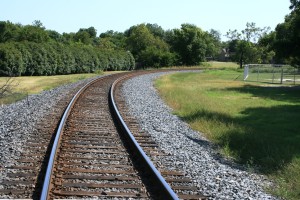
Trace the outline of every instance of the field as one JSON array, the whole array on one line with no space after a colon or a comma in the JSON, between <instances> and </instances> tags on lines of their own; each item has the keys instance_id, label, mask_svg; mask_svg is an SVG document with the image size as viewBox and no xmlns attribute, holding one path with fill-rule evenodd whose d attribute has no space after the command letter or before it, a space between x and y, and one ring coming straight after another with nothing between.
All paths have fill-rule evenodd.
<instances>
[{"instance_id":1,"label":"field","mask_svg":"<svg viewBox=\"0 0 300 200\"><path fill-rule=\"evenodd\" d=\"M300 71L295 68L291 66L285 65L281 66L273 67L270 65L250 65L249 70L248 76L246 80L248 82L253 82L270 83L275 84L294 85L300 85Z\"/></svg>"},{"instance_id":2,"label":"field","mask_svg":"<svg viewBox=\"0 0 300 200\"><path fill-rule=\"evenodd\" d=\"M210 69L237 69L239 67L238 64L237 64L233 62L220 62L214 61L211 61L207 62L203 62L199 65L195 66L179 66L167 67L163 69L170 69L183 68L193 68Z\"/></svg>"},{"instance_id":3,"label":"field","mask_svg":"<svg viewBox=\"0 0 300 200\"><path fill-rule=\"evenodd\" d=\"M208 70L202 73L181 73L166 76L156 81L156 86L159 90L164 100L174 109L174 113L190 124L191 127L203 133L208 139L217 144L224 155L244 164L250 170L258 170L262 173L268 176L276 182L278 187L273 188L269 188L273 194L289 199L300 199L300 125L299 121L300 115L300 87L275 87L271 84L246 82L242 82L243 74L242 70L227 69L229 70Z\"/></svg>"},{"instance_id":4,"label":"field","mask_svg":"<svg viewBox=\"0 0 300 200\"><path fill-rule=\"evenodd\" d=\"M35 94L40 92L44 90L49 90L64 84L75 82L79 80L80 80L93 77L98 75L100 74L75 74L73 75L69 75L47 76L39 76L21 77L17 77L13 78L13 84L12 82L13 88L12 93L7 95L3 98L0 98L0 105L3 104L7 104L15 102L24 98L29 94ZM2 86L7 81L7 77L0 77L0 86Z\"/></svg>"}]
</instances>

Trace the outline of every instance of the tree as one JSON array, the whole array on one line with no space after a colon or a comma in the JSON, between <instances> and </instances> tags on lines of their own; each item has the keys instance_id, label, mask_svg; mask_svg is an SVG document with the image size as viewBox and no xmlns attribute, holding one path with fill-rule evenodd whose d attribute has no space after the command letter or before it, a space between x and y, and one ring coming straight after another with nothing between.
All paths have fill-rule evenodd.
<instances>
[{"instance_id":1,"label":"tree","mask_svg":"<svg viewBox=\"0 0 300 200\"><path fill-rule=\"evenodd\" d=\"M24 70L24 66L22 58L22 55L15 46L14 43L3 43L5 44L0 44L0 75L9 76L20 76Z\"/></svg>"},{"instance_id":2,"label":"tree","mask_svg":"<svg viewBox=\"0 0 300 200\"><path fill-rule=\"evenodd\" d=\"M126 40L127 48L132 52L136 59L138 59L139 52L140 52L146 49L146 48L154 43L155 38L151 33L147 27L146 28L145 24L141 24L130 28L131 29L130 34Z\"/></svg>"},{"instance_id":3,"label":"tree","mask_svg":"<svg viewBox=\"0 0 300 200\"><path fill-rule=\"evenodd\" d=\"M275 60L276 58L276 54L274 50L275 39L276 35L275 31L273 31L261 37L258 42L258 46L260 47L261 58L261 62L264 63L273 63L279 60Z\"/></svg>"},{"instance_id":4,"label":"tree","mask_svg":"<svg viewBox=\"0 0 300 200\"><path fill-rule=\"evenodd\" d=\"M88 45L88 44L92 44L92 38L91 38L89 33L86 31L81 31L83 30L79 31L75 34L74 39L77 42L82 43Z\"/></svg>"},{"instance_id":5,"label":"tree","mask_svg":"<svg viewBox=\"0 0 300 200\"><path fill-rule=\"evenodd\" d=\"M148 29L153 35L162 39L164 39L164 31L162 27L156 24L147 23L146 26Z\"/></svg>"},{"instance_id":6,"label":"tree","mask_svg":"<svg viewBox=\"0 0 300 200\"><path fill-rule=\"evenodd\" d=\"M87 31L89 34L91 38L95 38L97 35L97 31L94 27L90 27L84 30Z\"/></svg>"},{"instance_id":7,"label":"tree","mask_svg":"<svg viewBox=\"0 0 300 200\"><path fill-rule=\"evenodd\" d=\"M68 44L70 44L74 42L75 41L74 37L75 39L75 33L71 32L73 33L65 33L65 31L62 35L62 37L63 43Z\"/></svg>"},{"instance_id":8,"label":"tree","mask_svg":"<svg viewBox=\"0 0 300 200\"><path fill-rule=\"evenodd\" d=\"M293 10L298 10L300 7L300 1L298 0L290 0L291 4L290 9Z\"/></svg>"},{"instance_id":9,"label":"tree","mask_svg":"<svg viewBox=\"0 0 300 200\"><path fill-rule=\"evenodd\" d=\"M260 38L264 36L268 32L270 28L268 27L261 28L257 27L255 23L247 23L245 29L240 32L236 30L229 30L226 35L230 40L230 42L233 42L237 45L233 48L237 51L234 52L233 60L238 62L240 66L240 68L242 68L244 63L254 62L258 62L260 60L259 56L259 52L257 42Z\"/></svg>"},{"instance_id":10,"label":"tree","mask_svg":"<svg viewBox=\"0 0 300 200\"><path fill-rule=\"evenodd\" d=\"M189 65L196 65L205 60L206 53L207 47L207 34L199 28L194 25L190 24L182 24L180 29L173 29L171 33L167 33L168 35L168 41L171 45L173 50L179 55L179 58L180 64Z\"/></svg>"},{"instance_id":11,"label":"tree","mask_svg":"<svg viewBox=\"0 0 300 200\"><path fill-rule=\"evenodd\" d=\"M218 31L214 29L210 29L209 33L213 39L219 42L221 41L221 33Z\"/></svg>"},{"instance_id":12,"label":"tree","mask_svg":"<svg viewBox=\"0 0 300 200\"><path fill-rule=\"evenodd\" d=\"M34 26L42 29L45 30L45 28L40 20L37 20L33 21L32 25Z\"/></svg>"},{"instance_id":13,"label":"tree","mask_svg":"<svg viewBox=\"0 0 300 200\"><path fill-rule=\"evenodd\" d=\"M277 25L276 29L275 30L276 33L275 38L274 47L276 54L276 59L285 63L289 63L295 66L299 67L300 65L300 1L296 0L291 0L291 4L290 8L292 9L291 13L285 17L285 21L282 23Z\"/></svg>"},{"instance_id":14,"label":"tree","mask_svg":"<svg viewBox=\"0 0 300 200\"><path fill-rule=\"evenodd\" d=\"M17 24L14 24L8 21L0 21L0 43L2 43L10 41L16 41L19 36L19 31L20 33L21 26Z\"/></svg>"},{"instance_id":15,"label":"tree","mask_svg":"<svg viewBox=\"0 0 300 200\"><path fill-rule=\"evenodd\" d=\"M219 31L212 29L207 33L205 35L205 39L207 44L206 57L210 57L210 58L214 59L218 57L220 53L222 44L221 41L221 33Z\"/></svg>"},{"instance_id":16,"label":"tree","mask_svg":"<svg viewBox=\"0 0 300 200\"><path fill-rule=\"evenodd\" d=\"M44 28L36 26L31 25L27 25L21 28L19 36L18 41L29 41L33 42L40 43L48 42L50 38L49 37L48 33L44 30Z\"/></svg>"},{"instance_id":17,"label":"tree","mask_svg":"<svg viewBox=\"0 0 300 200\"><path fill-rule=\"evenodd\" d=\"M112 30L110 30L103 33L101 33L99 37L100 37L100 43L96 44L104 47L107 46L110 48L117 49L125 49L126 47L126 39L125 34L120 32L116 32Z\"/></svg>"},{"instance_id":18,"label":"tree","mask_svg":"<svg viewBox=\"0 0 300 200\"><path fill-rule=\"evenodd\" d=\"M63 37L60 33L56 32L58 31L50 30L45 31L47 32L49 37L50 37L50 39L55 41L58 42L62 42L63 41Z\"/></svg>"},{"instance_id":19,"label":"tree","mask_svg":"<svg viewBox=\"0 0 300 200\"><path fill-rule=\"evenodd\" d=\"M134 56L136 61L143 67L160 67L164 64L166 63L170 64L172 61L170 60L166 62L167 61L161 62L161 60L165 60L167 57L171 59L175 56L169 56L170 52L169 49L169 45L160 38L153 35L150 30L149 30L145 24L139 24L141 25L134 26L130 28L127 32L128 37L126 40L127 47L130 52L132 52L133 56Z\"/></svg>"}]
</instances>

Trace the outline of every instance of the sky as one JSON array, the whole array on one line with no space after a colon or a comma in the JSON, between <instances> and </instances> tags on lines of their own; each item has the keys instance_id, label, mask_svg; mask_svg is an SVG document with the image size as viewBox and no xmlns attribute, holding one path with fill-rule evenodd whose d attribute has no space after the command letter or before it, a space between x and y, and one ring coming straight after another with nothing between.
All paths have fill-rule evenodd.
<instances>
[{"instance_id":1,"label":"sky","mask_svg":"<svg viewBox=\"0 0 300 200\"><path fill-rule=\"evenodd\" d=\"M229 29L243 30L246 26L246 22L254 22L259 27L269 26L273 31L277 24L284 22L284 17L290 13L289 6L291 1L287 0L183 0L102 0L0 0L0 21L10 21L14 23L20 23L24 25L32 24L33 20L40 20L46 28L63 33L77 32L81 28L88 28L92 26L96 28L98 34L111 30L121 32L123 32L132 26L143 23L148 23L157 24L165 30L179 28L184 23L190 23L195 25L206 31L213 29L218 30L224 36ZM226 37L222 36L222 40L226 40Z\"/></svg>"}]
</instances>

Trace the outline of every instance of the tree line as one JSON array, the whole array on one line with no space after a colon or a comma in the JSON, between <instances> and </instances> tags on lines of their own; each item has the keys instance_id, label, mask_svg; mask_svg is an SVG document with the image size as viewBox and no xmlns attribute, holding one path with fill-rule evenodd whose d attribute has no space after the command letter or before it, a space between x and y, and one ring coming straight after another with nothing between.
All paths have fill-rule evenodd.
<instances>
[{"instance_id":1,"label":"tree line","mask_svg":"<svg viewBox=\"0 0 300 200\"><path fill-rule=\"evenodd\" d=\"M204 31L200 28L191 24L182 24L181 28L166 31L156 24L139 24L131 27L127 30L123 32L107 31L97 36L97 30L93 27L85 28L81 28L75 33L65 33L61 34L53 30L47 30L40 21L36 20L32 25L27 25L15 24L8 21L0 21L0 74L17 76L24 75L50 75L61 74L93 72L97 70L127 70L139 68L157 67L155 68L179 65L196 65L203 61L208 57L216 57L220 47L220 38L209 32Z\"/></svg>"},{"instance_id":2,"label":"tree line","mask_svg":"<svg viewBox=\"0 0 300 200\"><path fill-rule=\"evenodd\" d=\"M52 75L78 73L86 73L95 72L99 70L129 70L135 68L135 61L132 54L124 49L119 49L105 48L96 43L96 30L92 27L88 29L81 29L75 34L60 34L55 31L45 29L40 21L36 21L31 25L24 26L19 24L14 24L8 21L0 21L0 75L9 76L34 75Z\"/></svg>"},{"instance_id":3,"label":"tree line","mask_svg":"<svg viewBox=\"0 0 300 200\"><path fill-rule=\"evenodd\" d=\"M300 66L300 5L299 0L291 0L291 13L287 15L284 22L277 25L276 29L272 31L267 27L260 28L254 23L247 23L243 31L229 30L226 35L229 40L225 42L221 42L221 33L213 29L205 31L195 25L186 23L177 28L170 30L165 30L157 24L140 24L132 26L124 32L118 32L111 30L102 33L97 36L97 30L93 27L81 28L75 33L65 33L61 34L53 30L47 30L40 21L34 21L32 25L14 24L8 21L0 21L0 75L48 75L93 72L100 70L125 70L154 67L158 68L172 66L185 66L197 65L204 61L210 60L231 61L239 63L241 67L248 63L274 63L291 64L297 67Z\"/></svg>"},{"instance_id":4,"label":"tree line","mask_svg":"<svg viewBox=\"0 0 300 200\"><path fill-rule=\"evenodd\" d=\"M277 25L274 31L270 31L269 27L260 28L256 27L255 23L247 23L245 29L241 31L233 30L229 30L226 35L229 39L226 46L231 60L239 63L241 68L243 64L252 63L289 64L298 68L300 67L300 0L290 0L291 4L290 8L292 12L285 16L284 22Z\"/></svg>"}]
</instances>

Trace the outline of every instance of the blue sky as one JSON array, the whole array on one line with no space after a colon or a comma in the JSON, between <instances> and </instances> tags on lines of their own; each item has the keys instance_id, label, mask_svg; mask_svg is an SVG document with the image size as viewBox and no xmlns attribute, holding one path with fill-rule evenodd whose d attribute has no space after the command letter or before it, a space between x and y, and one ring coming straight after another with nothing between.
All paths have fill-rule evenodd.
<instances>
[{"instance_id":1,"label":"blue sky","mask_svg":"<svg viewBox=\"0 0 300 200\"><path fill-rule=\"evenodd\" d=\"M240 30L244 29L247 22L255 22L259 27L270 26L272 30L280 23L284 21L284 16L291 12L289 11L290 0L187 0L183 1L169 0L95 0L0 0L0 21L10 21L14 23L20 23L24 25L31 24L35 20L40 20L47 29L55 30L61 33L66 32L76 32L81 28L95 27L99 34L108 30L123 32L131 26L142 23L156 23L166 30L168 29L179 28L182 23L192 23L207 31L213 28L219 31L224 35L230 29L235 29Z\"/></svg>"}]
</instances>

